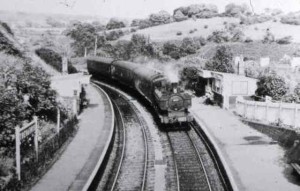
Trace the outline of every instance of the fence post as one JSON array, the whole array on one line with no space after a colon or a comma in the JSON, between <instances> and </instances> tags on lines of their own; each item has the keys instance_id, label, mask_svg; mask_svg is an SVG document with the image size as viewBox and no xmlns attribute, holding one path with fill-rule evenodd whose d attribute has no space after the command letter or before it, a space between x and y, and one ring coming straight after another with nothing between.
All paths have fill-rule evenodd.
<instances>
[{"instance_id":1,"label":"fence post","mask_svg":"<svg viewBox=\"0 0 300 191\"><path fill-rule=\"evenodd\" d=\"M38 117L36 116L32 117L34 118L35 128L34 144L35 148L36 155L36 159L38 162L38 135L39 137L38 132Z\"/></svg>"},{"instance_id":2,"label":"fence post","mask_svg":"<svg viewBox=\"0 0 300 191\"><path fill-rule=\"evenodd\" d=\"M58 107L57 109L57 131L58 135L60 131L60 111Z\"/></svg>"},{"instance_id":3,"label":"fence post","mask_svg":"<svg viewBox=\"0 0 300 191\"><path fill-rule=\"evenodd\" d=\"M295 104L294 117L294 127L296 130L297 126L297 120L298 110L296 102Z\"/></svg>"},{"instance_id":4,"label":"fence post","mask_svg":"<svg viewBox=\"0 0 300 191\"><path fill-rule=\"evenodd\" d=\"M15 128L15 138L16 154L16 170L19 182L21 179L21 168L20 161L21 163L20 159L21 161L20 152L20 127L17 125Z\"/></svg>"},{"instance_id":5,"label":"fence post","mask_svg":"<svg viewBox=\"0 0 300 191\"><path fill-rule=\"evenodd\" d=\"M244 118L246 118L247 112L247 102L248 101L244 100Z\"/></svg>"},{"instance_id":6,"label":"fence post","mask_svg":"<svg viewBox=\"0 0 300 191\"><path fill-rule=\"evenodd\" d=\"M258 102L254 101L254 114L253 115L255 120L256 118L256 113L257 107L257 103Z\"/></svg>"},{"instance_id":7,"label":"fence post","mask_svg":"<svg viewBox=\"0 0 300 191\"><path fill-rule=\"evenodd\" d=\"M280 122L281 118L282 102L281 100L279 104L278 118L278 122Z\"/></svg>"},{"instance_id":8,"label":"fence post","mask_svg":"<svg viewBox=\"0 0 300 191\"><path fill-rule=\"evenodd\" d=\"M268 123L268 118L269 106L269 102L266 102L266 109L265 118Z\"/></svg>"}]
</instances>

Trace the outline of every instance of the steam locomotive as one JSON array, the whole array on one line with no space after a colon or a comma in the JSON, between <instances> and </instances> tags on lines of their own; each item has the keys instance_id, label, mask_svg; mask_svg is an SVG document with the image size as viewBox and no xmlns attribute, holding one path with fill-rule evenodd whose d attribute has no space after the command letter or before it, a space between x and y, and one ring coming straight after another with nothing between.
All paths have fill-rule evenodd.
<instances>
[{"instance_id":1,"label":"steam locomotive","mask_svg":"<svg viewBox=\"0 0 300 191\"><path fill-rule=\"evenodd\" d=\"M162 72L148 68L143 65L135 63L124 61L115 60L111 58L97 57L89 57L87 60L87 66L89 73L93 75L93 77L100 78L107 80L112 80L121 84L132 88L148 101L155 110L158 115L161 124L169 125L180 124L193 121L193 118L187 109L191 107L191 96L178 86L178 84L169 82Z\"/></svg>"}]
</instances>

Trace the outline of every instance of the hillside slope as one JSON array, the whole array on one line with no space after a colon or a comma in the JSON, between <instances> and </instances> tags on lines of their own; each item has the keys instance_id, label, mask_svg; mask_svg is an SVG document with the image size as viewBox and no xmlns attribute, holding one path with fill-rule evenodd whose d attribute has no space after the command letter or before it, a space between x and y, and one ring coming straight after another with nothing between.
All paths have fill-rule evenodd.
<instances>
[{"instance_id":1,"label":"hillside slope","mask_svg":"<svg viewBox=\"0 0 300 191\"><path fill-rule=\"evenodd\" d=\"M150 36L151 40L156 41L162 41L183 39L184 37L188 37L201 36L206 37L216 30L224 29L226 23L238 23L241 21L237 18L219 17L207 19L200 19L194 20L190 19L185 21L172 23L158 26L152 27L137 31L136 33L145 35ZM275 22L273 20L266 22L257 24L249 25L240 25L246 37L249 37L254 40L262 40L262 39L266 32L266 29L270 29L271 33L273 33L276 39L284 37L289 35L293 37L293 42L300 43L300 36L299 34L300 30L300 26L284 24L280 23L279 19L277 17ZM121 38L122 39L130 39L132 33ZM198 30L191 34L190 31L196 29ZM182 35L177 35L177 32L182 32Z\"/></svg>"}]
</instances>

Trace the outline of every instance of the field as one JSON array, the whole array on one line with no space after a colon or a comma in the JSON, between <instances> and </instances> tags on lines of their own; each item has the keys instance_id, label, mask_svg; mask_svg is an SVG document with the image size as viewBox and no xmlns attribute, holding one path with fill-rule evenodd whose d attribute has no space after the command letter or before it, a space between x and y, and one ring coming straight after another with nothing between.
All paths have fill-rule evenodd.
<instances>
[{"instance_id":1,"label":"field","mask_svg":"<svg viewBox=\"0 0 300 191\"><path fill-rule=\"evenodd\" d=\"M190 19L185 21L172 23L164 25L157 26L137 31L136 33L143 34L150 37L151 40L156 41L179 40L185 37L190 37L199 36L206 37L211 34L215 30L219 30L224 29L225 25L224 22L231 23L240 23L240 19L234 18L215 17L217 18L204 19L200 19L194 20ZM300 29L300 26L290 25L280 23L280 19L277 18L275 23L273 20L267 22L251 25L240 25L246 37L249 37L254 40L261 40L265 34L268 27L273 34L274 34L275 38L281 38L285 36L292 36L295 43L300 43L300 37L299 33ZM132 34L122 37L122 39L130 39ZM190 30L198 29L193 33L191 35ZM177 35L177 32L182 32L182 35Z\"/></svg>"}]
</instances>

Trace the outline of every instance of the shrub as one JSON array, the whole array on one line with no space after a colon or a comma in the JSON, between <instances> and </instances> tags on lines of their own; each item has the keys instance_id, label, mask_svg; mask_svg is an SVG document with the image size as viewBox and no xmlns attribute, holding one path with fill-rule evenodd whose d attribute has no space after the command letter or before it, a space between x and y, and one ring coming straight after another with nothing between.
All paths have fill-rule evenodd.
<instances>
[{"instance_id":1,"label":"shrub","mask_svg":"<svg viewBox=\"0 0 300 191\"><path fill-rule=\"evenodd\" d=\"M219 13L218 12L217 6L216 6L212 4L195 4L185 7L180 7L176 9L173 12L174 17L175 15L179 10L184 16L187 16L191 18L193 17L198 18L210 18L215 16Z\"/></svg>"},{"instance_id":2,"label":"shrub","mask_svg":"<svg viewBox=\"0 0 300 191\"><path fill-rule=\"evenodd\" d=\"M284 16L282 16L280 22L285 24L296 25L300 25L300 12L296 12L294 13L290 13Z\"/></svg>"},{"instance_id":3,"label":"shrub","mask_svg":"<svg viewBox=\"0 0 300 191\"><path fill-rule=\"evenodd\" d=\"M250 25L258 23L263 23L268 21L272 19L272 17L267 15L255 15L251 16L242 16L240 17L241 23L242 24Z\"/></svg>"},{"instance_id":4,"label":"shrub","mask_svg":"<svg viewBox=\"0 0 300 191\"><path fill-rule=\"evenodd\" d=\"M247 15L245 16L251 15L251 12L249 8L246 4L238 5L233 3L229 3L231 4L226 5L225 10L225 15L229 17L238 17L242 15Z\"/></svg>"},{"instance_id":5,"label":"shrub","mask_svg":"<svg viewBox=\"0 0 300 191\"><path fill-rule=\"evenodd\" d=\"M292 36L287 36L276 40L276 43L281 44L290 44L292 41Z\"/></svg>"},{"instance_id":6,"label":"shrub","mask_svg":"<svg viewBox=\"0 0 300 191\"><path fill-rule=\"evenodd\" d=\"M124 28L125 27L125 23L122 21L120 21L114 18L111 18L113 19L109 19L111 20L107 23L106 28L107 29L109 30L114 29Z\"/></svg>"},{"instance_id":7,"label":"shrub","mask_svg":"<svg viewBox=\"0 0 300 191\"><path fill-rule=\"evenodd\" d=\"M274 36L270 31L268 28L266 31L266 33L263 40L261 41L264 43L271 43L275 41L275 37Z\"/></svg>"},{"instance_id":8,"label":"shrub","mask_svg":"<svg viewBox=\"0 0 300 191\"><path fill-rule=\"evenodd\" d=\"M176 22L178 22L183 21L188 19L188 16L184 15L180 10L178 10L174 13L173 17Z\"/></svg>"},{"instance_id":9,"label":"shrub","mask_svg":"<svg viewBox=\"0 0 300 191\"><path fill-rule=\"evenodd\" d=\"M281 100L283 101L281 102L294 103L298 103L299 101L299 97L295 94L286 94L288 95L284 95Z\"/></svg>"},{"instance_id":10,"label":"shrub","mask_svg":"<svg viewBox=\"0 0 300 191\"><path fill-rule=\"evenodd\" d=\"M118 39L122 36L124 36L124 34L122 30L113 30L115 31L111 31L107 33L106 34L106 40L111 41L117 40Z\"/></svg>"},{"instance_id":11,"label":"shrub","mask_svg":"<svg viewBox=\"0 0 300 191\"><path fill-rule=\"evenodd\" d=\"M200 46L198 47L206 45L207 41L206 40L204 37L200 36L201 37L193 37L194 42L198 44Z\"/></svg>"},{"instance_id":12,"label":"shrub","mask_svg":"<svg viewBox=\"0 0 300 191\"><path fill-rule=\"evenodd\" d=\"M294 91L294 92L299 98L300 100L300 83L298 83L295 88Z\"/></svg>"},{"instance_id":13,"label":"shrub","mask_svg":"<svg viewBox=\"0 0 300 191\"><path fill-rule=\"evenodd\" d=\"M271 99L277 100L281 100L281 99L287 92L288 88L286 83L283 77L280 76L274 72L269 72L267 73L262 75L257 83L257 87L256 94L259 96L269 96L273 98Z\"/></svg>"},{"instance_id":14,"label":"shrub","mask_svg":"<svg viewBox=\"0 0 300 191\"><path fill-rule=\"evenodd\" d=\"M139 25L139 29L142 29L147 28L152 26L152 22L148 19L142 19L144 20L140 20Z\"/></svg>"},{"instance_id":15,"label":"shrub","mask_svg":"<svg viewBox=\"0 0 300 191\"><path fill-rule=\"evenodd\" d=\"M204 25L204 29L207 29L208 27L208 25Z\"/></svg>"},{"instance_id":16,"label":"shrub","mask_svg":"<svg viewBox=\"0 0 300 191\"><path fill-rule=\"evenodd\" d=\"M183 32L179 31L175 34L178 36L182 35L182 33Z\"/></svg>"},{"instance_id":17,"label":"shrub","mask_svg":"<svg viewBox=\"0 0 300 191\"><path fill-rule=\"evenodd\" d=\"M59 54L54 51L50 49L44 48L40 48L35 51L38 56L48 64L50 65L57 70L57 71L62 72L62 58ZM68 72L71 73L77 73L77 71L75 67L73 66L71 62L68 62Z\"/></svg>"},{"instance_id":18,"label":"shrub","mask_svg":"<svg viewBox=\"0 0 300 191\"><path fill-rule=\"evenodd\" d=\"M230 36L229 35L226 31L222 30L216 30L214 31L213 32L213 33L207 37L207 40L211 42L219 43L228 42L230 40Z\"/></svg>"},{"instance_id":19,"label":"shrub","mask_svg":"<svg viewBox=\"0 0 300 191\"><path fill-rule=\"evenodd\" d=\"M5 22L0 21L0 25L6 30L6 32L10 34L10 35L14 35L13 31L12 30L9 25Z\"/></svg>"},{"instance_id":20,"label":"shrub","mask_svg":"<svg viewBox=\"0 0 300 191\"><path fill-rule=\"evenodd\" d=\"M133 28L129 31L133 33L137 31L137 29Z\"/></svg>"},{"instance_id":21,"label":"shrub","mask_svg":"<svg viewBox=\"0 0 300 191\"><path fill-rule=\"evenodd\" d=\"M194 33L194 30L190 30L189 32L190 34Z\"/></svg>"},{"instance_id":22,"label":"shrub","mask_svg":"<svg viewBox=\"0 0 300 191\"><path fill-rule=\"evenodd\" d=\"M11 42L0 30L0 51L4 51L5 53L19 57L23 57L23 55L21 51L14 46L13 42Z\"/></svg>"},{"instance_id":23,"label":"shrub","mask_svg":"<svg viewBox=\"0 0 300 191\"><path fill-rule=\"evenodd\" d=\"M153 24L151 25L154 26L170 23L171 21L171 16L168 12L164 11L160 11L160 12L155 14L151 14L149 17L149 21Z\"/></svg>"},{"instance_id":24,"label":"shrub","mask_svg":"<svg viewBox=\"0 0 300 191\"><path fill-rule=\"evenodd\" d=\"M247 37L244 42L247 43L253 42L253 40L249 37Z\"/></svg>"}]
</instances>

